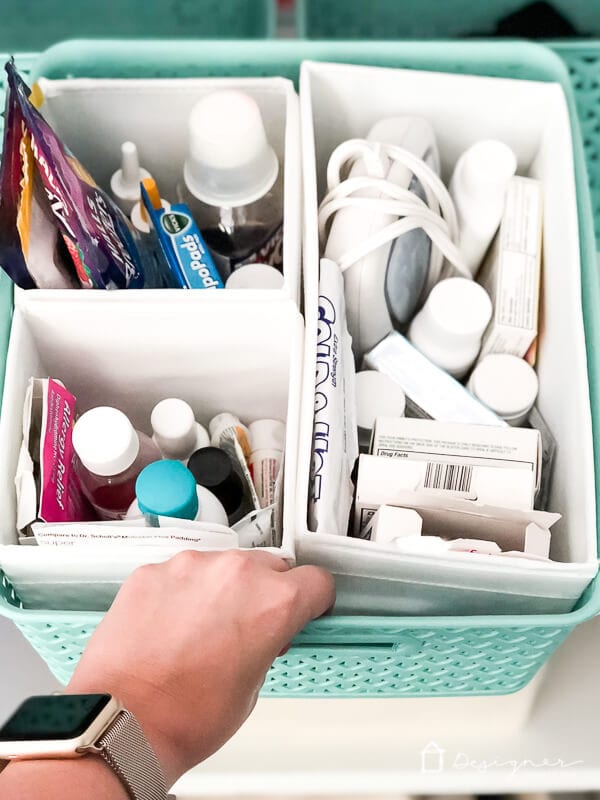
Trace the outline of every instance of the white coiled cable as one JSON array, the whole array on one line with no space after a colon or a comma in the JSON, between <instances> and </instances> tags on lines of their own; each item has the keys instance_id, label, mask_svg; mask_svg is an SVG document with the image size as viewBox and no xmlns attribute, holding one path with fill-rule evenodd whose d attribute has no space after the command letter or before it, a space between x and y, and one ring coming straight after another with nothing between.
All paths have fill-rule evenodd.
<instances>
[{"instance_id":1,"label":"white coiled cable","mask_svg":"<svg viewBox=\"0 0 600 800\"><path fill-rule=\"evenodd\" d=\"M399 217L346 251L337 261L342 272L376 249L415 229L422 229L442 254L463 277L473 279L458 249L459 233L456 211L451 197L442 180L426 163L411 152L399 146L352 138L340 144L332 153L327 166L327 194L320 204L318 215L319 236L322 249L325 244L328 222L335 213L346 207L360 207ZM400 163L415 175L423 188L426 202L412 192L399 186L385 177L389 167L389 160ZM359 157L364 160L368 175L343 179L342 175ZM381 197L367 197L356 193L374 189ZM439 276L428 276L435 281Z\"/></svg>"}]
</instances>

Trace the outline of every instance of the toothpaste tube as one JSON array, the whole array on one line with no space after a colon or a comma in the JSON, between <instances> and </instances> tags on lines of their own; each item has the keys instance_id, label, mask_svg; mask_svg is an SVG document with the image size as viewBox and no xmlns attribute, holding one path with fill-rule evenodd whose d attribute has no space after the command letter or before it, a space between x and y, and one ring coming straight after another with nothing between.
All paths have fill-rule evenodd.
<instances>
[{"instance_id":1,"label":"toothpaste tube","mask_svg":"<svg viewBox=\"0 0 600 800\"><path fill-rule=\"evenodd\" d=\"M152 203L144 181L141 185L142 200L147 211L170 269L177 282L182 288L193 289L224 289L224 283L215 265L205 242L186 204L173 204L169 210L155 208Z\"/></svg>"}]
</instances>

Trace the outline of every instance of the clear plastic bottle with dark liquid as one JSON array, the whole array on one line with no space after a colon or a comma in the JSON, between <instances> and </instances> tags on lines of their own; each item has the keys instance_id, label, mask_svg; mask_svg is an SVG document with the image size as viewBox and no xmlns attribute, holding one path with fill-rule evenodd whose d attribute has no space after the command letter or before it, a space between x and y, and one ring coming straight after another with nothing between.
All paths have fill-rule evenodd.
<instances>
[{"instance_id":1,"label":"clear plastic bottle with dark liquid","mask_svg":"<svg viewBox=\"0 0 600 800\"><path fill-rule=\"evenodd\" d=\"M261 114L256 101L245 93L233 89L210 93L193 107L189 121L189 149L181 181L177 191L179 201L187 204L207 244L224 281L237 266L258 261L282 269L283 182L277 156L267 139Z\"/></svg>"}]
</instances>

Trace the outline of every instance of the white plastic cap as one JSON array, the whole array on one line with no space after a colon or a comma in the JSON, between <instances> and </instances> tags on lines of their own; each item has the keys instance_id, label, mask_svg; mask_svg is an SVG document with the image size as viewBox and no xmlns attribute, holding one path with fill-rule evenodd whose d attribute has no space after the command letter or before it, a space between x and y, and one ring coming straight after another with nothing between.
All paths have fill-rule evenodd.
<instances>
[{"instance_id":1,"label":"white plastic cap","mask_svg":"<svg viewBox=\"0 0 600 800\"><path fill-rule=\"evenodd\" d=\"M235 269L226 281L225 288L230 289L281 289L284 284L284 278L281 271L269 265L260 263L244 265Z\"/></svg>"},{"instance_id":2,"label":"white plastic cap","mask_svg":"<svg viewBox=\"0 0 600 800\"><path fill-rule=\"evenodd\" d=\"M442 280L433 288L420 314L423 326L423 332L440 347L450 349L461 344L468 345L478 341L484 332L491 318L493 309L491 300L484 288L472 280L457 277Z\"/></svg>"},{"instance_id":3,"label":"white plastic cap","mask_svg":"<svg viewBox=\"0 0 600 800\"><path fill-rule=\"evenodd\" d=\"M477 199L485 203L488 195L492 200L498 191L504 191L511 177L516 173L517 165L517 159L512 149L502 141L496 140L481 140L473 145L462 155L457 164L455 180L459 181L461 190L470 194L477 195Z\"/></svg>"},{"instance_id":4,"label":"white plastic cap","mask_svg":"<svg viewBox=\"0 0 600 800\"><path fill-rule=\"evenodd\" d=\"M74 425L72 439L75 451L84 467L96 475L105 476L117 475L129 468L137 457L139 450L139 438L130 421L124 413L112 407L97 407L84 413Z\"/></svg>"},{"instance_id":5,"label":"white plastic cap","mask_svg":"<svg viewBox=\"0 0 600 800\"><path fill-rule=\"evenodd\" d=\"M197 437L197 425L193 410L186 401L176 398L168 398L159 402L153 409L151 415L151 424L153 432L153 437L163 456L175 458L179 458L180 453L190 454L195 448Z\"/></svg>"},{"instance_id":6,"label":"white plastic cap","mask_svg":"<svg viewBox=\"0 0 600 800\"><path fill-rule=\"evenodd\" d=\"M121 145L121 168L114 172L110 180L111 191L115 201L124 212L129 215L134 205L140 198L140 183L143 179L151 177L149 172L140 166L137 148L133 142L127 141Z\"/></svg>"},{"instance_id":7,"label":"white plastic cap","mask_svg":"<svg viewBox=\"0 0 600 800\"><path fill-rule=\"evenodd\" d=\"M235 90L224 90L212 93L201 99L193 108L189 120L189 153L184 165L184 179L188 189L195 197L210 205L235 207L253 202L268 192L276 180L279 167L277 156L268 142L260 110L255 100L245 93Z\"/></svg>"},{"instance_id":8,"label":"white plastic cap","mask_svg":"<svg viewBox=\"0 0 600 800\"><path fill-rule=\"evenodd\" d=\"M365 370L357 373L355 383L356 391L357 423L358 427L367 430L372 430L377 417L404 417L406 399L403 391L399 385L386 374L373 370Z\"/></svg>"},{"instance_id":9,"label":"white plastic cap","mask_svg":"<svg viewBox=\"0 0 600 800\"><path fill-rule=\"evenodd\" d=\"M271 419L262 419L249 424L248 428L250 435L251 446L253 452L264 450L273 450L283 452L285 445L285 424L279 420Z\"/></svg>"},{"instance_id":10,"label":"white plastic cap","mask_svg":"<svg viewBox=\"0 0 600 800\"><path fill-rule=\"evenodd\" d=\"M479 400L507 421L517 425L522 423L535 402L538 393L539 383L536 372L524 359L508 354L491 354L483 358L472 373L468 387Z\"/></svg>"}]
</instances>

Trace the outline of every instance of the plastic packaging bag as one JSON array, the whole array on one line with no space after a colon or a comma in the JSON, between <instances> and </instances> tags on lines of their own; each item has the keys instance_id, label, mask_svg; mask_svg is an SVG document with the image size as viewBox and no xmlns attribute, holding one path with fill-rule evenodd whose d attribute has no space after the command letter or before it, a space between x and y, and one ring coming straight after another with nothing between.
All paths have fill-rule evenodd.
<instances>
[{"instance_id":1,"label":"plastic packaging bag","mask_svg":"<svg viewBox=\"0 0 600 800\"><path fill-rule=\"evenodd\" d=\"M310 531L346 536L353 496L352 471L359 452L356 412L354 359L346 321L343 278L337 263L322 258L320 266L319 301L313 454L310 477L308 519Z\"/></svg>"},{"instance_id":2,"label":"plastic packaging bag","mask_svg":"<svg viewBox=\"0 0 600 800\"><path fill-rule=\"evenodd\" d=\"M26 244L37 237L27 223L27 208L21 204L28 201L32 191L36 207L43 203L52 216L46 216L39 210L28 222L46 221L45 236L38 241L37 248L45 241L49 250L47 219L52 220L65 244L82 288L127 288L158 287L165 285L164 268L110 197L98 187L80 163L67 149L31 101L31 91L17 72L13 62L6 63L8 78L7 112L8 120L0 181L2 200L0 207L0 260L4 268L17 284L23 288L38 286L62 288L68 280L68 271L62 268L61 260L48 253L49 273L41 276L36 268L30 271ZM35 182L28 172L28 158L33 165L44 192L35 191ZM21 237L17 236L17 218L20 212ZM28 177L20 194L20 183L24 174Z\"/></svg>"}]
</instances>

